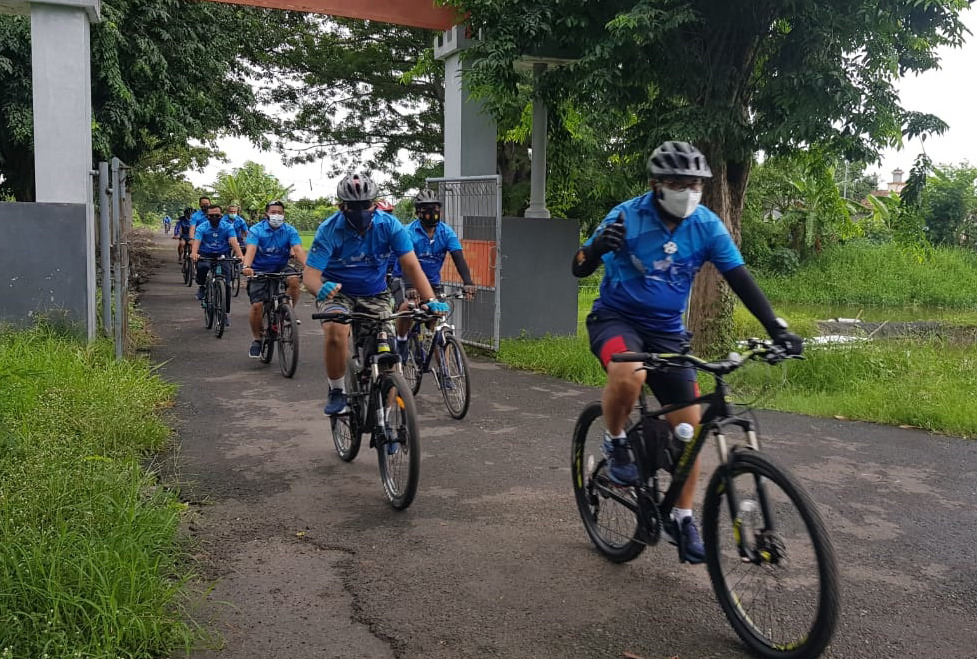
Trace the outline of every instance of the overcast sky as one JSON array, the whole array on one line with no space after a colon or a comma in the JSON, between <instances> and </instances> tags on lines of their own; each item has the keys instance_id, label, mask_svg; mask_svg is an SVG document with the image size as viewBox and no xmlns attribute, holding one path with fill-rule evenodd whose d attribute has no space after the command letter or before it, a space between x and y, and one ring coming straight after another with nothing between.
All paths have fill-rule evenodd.
<instances>
[{"instance_id":1,"label":"overcast sky","mask_svg":"<svg viewBox=\"0 0 977 659\"><path fill-rule=\"evenodd\" d=\"M977 47L977 37L971 34L962 48L940 50L942 68L902 80L898 85L903 106L908 109L936 114L949 124L949 130L941 136L929 137L924 145L917 139L907 141L901 150L888 150L883 153L881 164L869 168L868 173L878 173L882 185L891 179L891 171L899 167L907 173L923 147L934 163L955 164L965 161L977 164ZM227 138L219 140L220 148L228 155L229 163L214 163L202 172L187 172L188 179L198 186L210 185L221 169L231 170L249 160L260 162L284 184L295 186L290 198L334 196L338 178L329 176L328 162L286 166L281 156L273 152L261 153L247 140ZM963 13L964 22L972 33L977 33L977 10L972 8Z\"/></svg>"}]
</instances>

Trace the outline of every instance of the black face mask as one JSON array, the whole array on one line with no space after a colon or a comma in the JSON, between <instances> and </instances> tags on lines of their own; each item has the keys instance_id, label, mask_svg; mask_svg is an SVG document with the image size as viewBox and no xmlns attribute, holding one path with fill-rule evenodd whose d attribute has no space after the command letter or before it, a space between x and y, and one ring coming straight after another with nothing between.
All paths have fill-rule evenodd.
<instances>
[{"instance_id":1,"label":"black face mask","mask_svg":"<svg viewBox=\"0 0 977 659\"><path fill-rule=\"evenodd\" d=\"M217 227L219 224L221 220L221 216L208 216L208 219L212 227Z\"/></svg>"},{"instance_id":2,"label":"black face mask","mask_svg":"<svg viewBox=\"0 0 977 659\"><path fill-rule=\"evenodd\" d=\"M436 226L440 221L440 211L426 211L418 214L419 219L423 227L430 228Z\"/></svg>"},{"instance_id":3,"label":"black face mask","mask_svg":"<svg viewBox=\"0 0 977 659\"><path fill-rule=\"evenodd\" d=\"M374 211L373 209L363 209L356 207L348 207L343 212L345 217L352 228L362 235L368 230L372 223Z\"/></svg>"}]
</instances>

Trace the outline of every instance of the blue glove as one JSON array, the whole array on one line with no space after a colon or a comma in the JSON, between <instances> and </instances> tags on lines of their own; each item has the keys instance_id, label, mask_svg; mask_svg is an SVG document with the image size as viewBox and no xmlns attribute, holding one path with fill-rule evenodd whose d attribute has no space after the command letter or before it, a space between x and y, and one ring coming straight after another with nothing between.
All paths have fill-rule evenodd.
<instances>
[{"instance_id":1,"label":"blue glove","mask_svg":"<svg viewBox=\"0 0 977 659\"><path fill-rule=\"evenodd\" d=\"M449 306L446 302L436 301L431 301L426 304L428 311L435 314L447 314L450 310Z\"/></svg>"},{"instance_id":2,"label":"blue glove","mask_svg":"<svg viewBox=\"0 0 977 659\"><path fill-rule=\"evenodd\" d=\"M340 284L333 282L326 281L321 286L316 297L317 301L325 301L332 293L340 288Z\"/></svg>"}]
</instances>

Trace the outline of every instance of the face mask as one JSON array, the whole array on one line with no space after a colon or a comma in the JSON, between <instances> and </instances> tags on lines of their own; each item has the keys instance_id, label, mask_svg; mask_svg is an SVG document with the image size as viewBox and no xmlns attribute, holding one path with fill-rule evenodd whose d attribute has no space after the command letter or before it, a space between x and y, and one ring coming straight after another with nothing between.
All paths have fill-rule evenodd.
<instances>
[{"instance_id":1,"label":"face mask","mask_svg":"<svg viewBox=\"0 0 977 659\"><path fill-rule=\"evenodd\" d=\"M237 219L238 215L237 213L229 213L229 218L233 220L233 219Z\"/></svg>"},{"instance_id":2,"label":"face mask","mask_svg":"<svg viewBox=\"0 0 977 659\"><path fill-rule=\"evenodd\" d=\"M658 188L658 195L659 201L664 209L672 215L680 219L684 219L690 216L694 212L700 201L702 196L702 191L693 191L690 187L682 191L674 191L663 185Z\"/></svg>"},{"instance_id":3,"label":"face mask","mask_svg":"<svg viewBox=\"0 0 977 659\"><path fill-rule=\"evenodd\" d=\"M273 228L279 228L284 222L284 215L277 214L273 214L268 216L268 221L269 225Z\"/></svg>"},{"instance_id":4,"label":"face mask","mask_svg":"<svg viewBox=\"0 0 977 659\"><path fill-rule=\"evenodd\" d=\"M348 222L358 233L363 234L369 229L373 219L373 209L367 210L346 210L344 214Z\"/></svg>"},{"instance_id":5,"label":"face mask","mask_svg":"<svg viewBox=\"0 0 977 659\"><path fill-rule=\"evenodd\" d=\"M437 225L440 220L440 211L427 211L419 213L419 218L422 226L429 228Z\"/></svg>"},{"instance_id":6,"label":"face mask","mask_svg":"<svg viewBox=\"0 0 977 659\"><path fill-rule=\"evenodd\" d=\"M221 220L222 219L218 216L208 216L209 221L212 227L216 227L220 224Z\"/></svg>"}]
</instances>

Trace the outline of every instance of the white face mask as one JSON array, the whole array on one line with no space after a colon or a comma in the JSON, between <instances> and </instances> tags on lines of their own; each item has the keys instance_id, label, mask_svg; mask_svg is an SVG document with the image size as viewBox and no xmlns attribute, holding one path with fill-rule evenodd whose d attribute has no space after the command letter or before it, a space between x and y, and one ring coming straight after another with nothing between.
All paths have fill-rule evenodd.
<instances>
[{"instance_id":1,"label":"white face mask","mask_svg":"<svg viewBox=\"0 0 977 659\"><path fill-rule=\"evenodd\" d=\"M689 217L695 210L699 204L702 196L702 191L693 191L690 187L682 191L675 191L670 189L664 185L659 186L659 200L663 208L674 216L683 219Z\"/></svg>"},{"instance_id":2,"label":"white face mask","mask_svg":"<svg viewBox=\"0 0 977 659\"><path fill-rule=\"evenodd\" d=\"M281 226L284 222L284 215L278 214L269 214L268 219L269 225L273 228L277 228Z\"/></svg>"}]
</instances>

